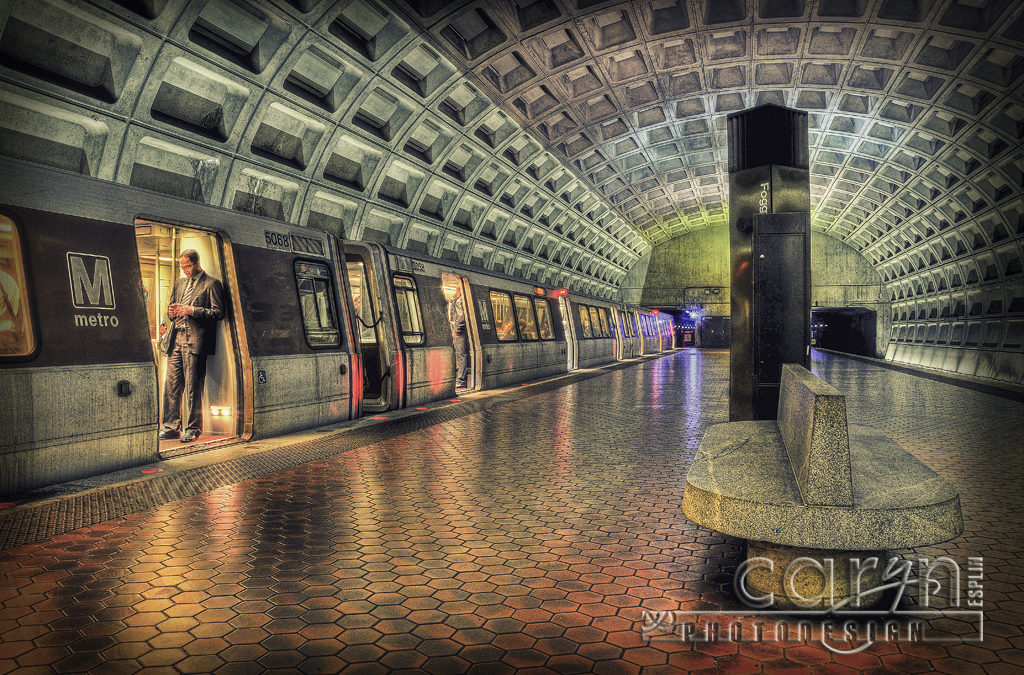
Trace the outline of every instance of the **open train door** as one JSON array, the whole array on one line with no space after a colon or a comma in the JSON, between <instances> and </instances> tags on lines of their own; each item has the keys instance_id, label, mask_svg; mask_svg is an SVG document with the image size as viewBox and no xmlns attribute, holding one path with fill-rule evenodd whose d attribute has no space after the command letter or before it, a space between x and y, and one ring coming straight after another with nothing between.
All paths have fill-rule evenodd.
<instances>
[{"instance_id":1,"label":"open train door","mask_svg":"<svg viewBox=\"0 0 1024 675\"><path fill-rule=\"evenodd\" d=\"M229 442L252 431L251 400L246 407L238 374L248 371L249 365L240 364L238 314L233 310L238 291L223 235L198 228L140 218L135 221L135 232L149 332L158 373L161 422L164 411L164 394L169 357L160 350L160 341L171 325L167 315L168 303L175 280L182 276L178 261L182 252L191 249L197 251L202 269L209 275L221 281L224 288L223 307L225 316L218 322L215 351L206 358L206 372L202 400L202 433L195 441L184 444L177 438L159 440L160 455L166 457L193 452ZM188 404L184 401L182 413L182 433L189 413Z\"/></svg>"},{"instance_id":2,"label":"open train door","mask_svg":"<svg viewBox=\"0 0 1024 675\"><path fill-rule=\"evenodd\" d=\"M463 302L466 318L466 326L469 343L467 356L469 368L467 379L467 389L473 390L479 388L482 382L483 362L483 351L479 336L480 327L477 320L476 303L467 277L451 272L443 272L442 277L442 289L448 289L459 288ZM486 301L481 301L479 308L481 318L490 321ZM453 369L457 367L453 360ZM449 305L446 301L446 312Z\"/></svg>"},{"instance_id":3,"label":"open train door","mask_svg":"<svg viewBox=\"0 0 1024 675\"><path fill-rule=\"evenodd\" d=\"M562 320L567 349L567 370L572 371L578 369L578 358L577 339L574 321L571 312L571 307L565 289L559 289L555 291L558 298L558 305Z\"/></svg>"},{"instance_id":4,"label":"open train door","mask_svg":"<svg viewBox=\"0 0 1024 675\"><path fill-rule=\"evenodd\" d=\"M374 251L365 245L348 241L344 247L347 272L348 289L351 296L362 363L362 393L363 413L380 412L400 405L401 387L394 381L400 378L395 347L390 343L387 334L382 295L385 291L381 277L385 273L376 263L382 256L374 256Z\"/></svg>"}]
</instances>

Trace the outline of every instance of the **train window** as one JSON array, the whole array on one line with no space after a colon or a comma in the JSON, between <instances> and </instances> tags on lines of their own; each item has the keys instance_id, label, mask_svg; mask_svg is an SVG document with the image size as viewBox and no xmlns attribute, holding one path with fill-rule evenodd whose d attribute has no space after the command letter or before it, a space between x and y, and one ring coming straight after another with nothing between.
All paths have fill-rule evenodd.
<instances>
[{"instance_id":1,"label":"train window","mask_svg":"<svg viewBox=\"0 0 1024 675\"><path fill-rule=\"evenodd\" d=\"M333 304L331 277L329 269L324 264L296 261L294 267L307 344L314 348L337 347L340 343L340 333Z\"/></svg>"},{"instance_id":2,"label":"train window","mask_svg":"<svg viewBox=\"0 0 1024 675\"><path fill-rule=\"evenodd\" d=\"M602 327L603 333L607 338L612 336L611 326L608 317L606 308L599 308L600 322Z\"/></svg>"},{"instance_id":3,"label":"train window","mask_svg":"<svg viewBox=\"0 0 1024 675\"><path fill-rule=\"evenodd\" d=\"M523 340L538 340L538 333L536 319L531 305L530 298L520 295L515 295L514 299L517 318L520 334Z\"/></svg>"},{"instance_id":4,"label":"train window","mask_svg":"<svg viewBox=\"0 0 1024 675\"><path fill-rule=\"evenodd\" d=\"M410 277L402 275L394 275L393 281L399 318L401 335L406 345L420 345L424 343L425 336L415 281Z\"/></svg>"},{"instance_id":5,"label":"train window","mask_svg":"<svg viewBox=\"0 0 1024 675\"><path fill-rule=\"evenodd\" d=\"M533 298L538 320L540 338L544 340L550 340L555 338L550 313L550 309L547 301L541 298Z\"/></svg>"},{"instance_id":6,"label":"train window","mask_svg":"<svg viewBox=\"0 0 1024 675\"><path fill-rule=\"evenodd\" d=\"M592 335L590 317L587 306L583 305L578 305L578 310L584 338L590 338Z\"/></svg>"},{"instance_id":7,"label":"train window","mask_svg":"<svg viewBox=\"0 0 1024 675\"><path fill-rule=\"evenodd\" d=\"M494 317L494 321L496 334L499 341L514 341L517 339L516 328L516 319L513 310L512 302L510 297L507 293L495 291L490 291L490 300Z\"/></svg>"},{"instance_id":8,"label":"train window","mask_svg":"<svg viewBox=\"0 0 1024 675\"><path fill-rule=\"evenodd\" d=\"M591 323L591 329L593 337L598 338L604 336L597 308L593 307L588 307L589 311Z\"/></svg>"},{"instance_id":9,"label":"train window","mask_svg":"<svg viewBox=\"0 0 1024 675\"><path fill-rule=\"evenodd\" d=\"M9 218L0 216L0 357L12 357L31 355L35 348L35 341L30 318L27 287L20 240L17 229Z\"/></svg>"},{"instance_id":10,"label":"train window","mask_svg":"<svg viewBox=\"0 0 1024 675\"><path fill-rule=\"evenodd\" d=\"M369 281L363 261L347 262L350 290L356 315L360 340L360 344L377 344L376 325L373 317L372 300L370 296Z\"/></svg>"}]
</instances>

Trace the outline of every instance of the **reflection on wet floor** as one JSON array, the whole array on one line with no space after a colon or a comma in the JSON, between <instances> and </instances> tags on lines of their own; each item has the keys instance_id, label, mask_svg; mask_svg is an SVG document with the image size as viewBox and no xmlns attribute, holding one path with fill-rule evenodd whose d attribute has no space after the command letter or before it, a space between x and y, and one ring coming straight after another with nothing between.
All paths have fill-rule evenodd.
<instances>
[{"instance_id":1,"label":"reflection on wet floor","mask_svg":"<svg viewBox=\"0 0 1024 675\"><path fill-rule=\"evenodd\" d=\"M681 639L682 612L708 611L728 625L728 611L744 609L732 592L733 572L744 556L744 542L694 526L679 512L685 475L705 428L727 419L728 353L690 349L371 442L342 453L273 472L0 553L0 673L33 668L66 672L134 672L153 667L175 672L342 671L501 672L534 667L556 672L628 672L718 668L731 672L834 672L877 668L893 671L1010 672L1024 666L1020 495L1022 404L817 352L813 370L847 394L850 422L879 427L960 489L966 533L954 542L902 554L985 559L985 636L982 642L879 641L861 652L842 655L822 646L818 632L788 641L690 643ZM935 635L968 636L970 622L936 618L925 626Z\"/></svg>"}]
</instances>

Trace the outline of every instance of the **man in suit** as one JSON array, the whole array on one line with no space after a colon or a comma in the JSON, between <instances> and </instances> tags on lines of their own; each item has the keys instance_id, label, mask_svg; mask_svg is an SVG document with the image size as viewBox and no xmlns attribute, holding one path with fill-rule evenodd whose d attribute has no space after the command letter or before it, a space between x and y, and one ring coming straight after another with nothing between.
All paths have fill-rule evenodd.
<instances>
[{"instance_id":1,"label":"man in suit","mask_svg":"<svg viewBox=\"0 0 1024 675\"><path fill-rule=\"evenodd\" d=\"M184 432L179 439L183 443L195 441L202 434L202 397L206 372L206 358L215 353L217 322L224 317L223 287L220 281L207 274L201 267L198 252L188 248L179 256L179 265L185 276L175 281L171 295L167 314L172 323L170 330L175 331L165 348L169 358L163 403L162 429L159 434L159 439L177 438L185 417ZM182 403L186 411L183 416Z\"/></svg>"},{"instance_id":2,"label":"man in suit","mask_svg":"<svg viewBox=\"0 0 1024 675\"><path fill-rule=\"evenodd\" d=\"M456 388L464 388L468 387L469 361L468 355L469 345L464 301L461 292L461 285L458 281L443 285L443 293L448 303L447 310L455 352L456 366Z\"/></svg>"}]
</instances>

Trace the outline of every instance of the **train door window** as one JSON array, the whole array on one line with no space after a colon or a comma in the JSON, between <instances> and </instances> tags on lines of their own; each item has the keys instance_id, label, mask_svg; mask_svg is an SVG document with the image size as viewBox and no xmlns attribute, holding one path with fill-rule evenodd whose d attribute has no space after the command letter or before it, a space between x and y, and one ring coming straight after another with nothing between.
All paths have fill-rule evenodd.
<instances>
[{"instance_id":1,"label":"train door window","mask_svg":"<svg viewBox=\"0 0 1024 675\"><path fill-rule=\"evenodd\" d=\"M516 330L516 319L513 310L512 302L510 297L507 293L495 291L490 291L490 299L494 321L496 334L499 341L513 341L517 339Z\"/></svg>"},{"instance_id":2,"label":"train door window","mask_svg":"<svg viewBox=\"0 0 1024 675\"><path fill-rule=\"evenodd\" d=\"M403 340L406 345L423 345L425 336L415 280L409 276L395 274L393 278L393 283L400 325L400 329Z\"/></svg>"},{"instance_id":3,"label":"train door window","mask_svg":"<svg viewBox=\"0 0 1024 675\"><path fill-rule=\"evenodd\" d=\"M591 327L592 335L597 338L604 336L597 308L593 307L588 307L591 323Z\"/></svg>"},{"instance_id":4,"label":"train door window","mask_svg":"<svg viewBox=\"0 0 1024 675\"><path fill-rule=\"evenodd\" d=\"M547 301L541 298L533 298L534 303L538 319L538 327L541 340L551 340L555 338L550 313L550 309Z\"/></svg>"},{"instance_id":5,"label":"train door window","mask_svg":"<svg viewBox=\"0 0 1024 675\"><path fill-rule=\"evenodd\" d=\"M228 275L221 251L221 241L217 235L208 231L137 218L135 229L144 299L149 321L149 330L159 377L159 400L163 401L169 358L160 348L160 339L171 326L171 320L167 314L169 302L176 281L184 276L179 264L181 253L190 249L198 252L200 268L208 275L221 281L224 289L224 318L217 322L214 352L207 357L203 397L202 432L197 442L204 445L237 436L241 431L246 413L239 408L242 400L238 384L240 364L237 360L237 331L230 309L235 283ZM174 439L160 440L160 450L164 457L179 447L194 448L191 444L183 447ZM182 431L184 431L186 410L182 410ZM161 403L161 416L165 412Z\"/></svg>"},{"instance_id":6,"label":"train door window","mask_svg":"<svg viewBox=\"0 0 1024 675\"><path fill-rule=\"evenodd\" d=\"M385 359L387 355L382 344L384 336L378 334L378 326L382 315L376 311L371 282L371 270L367 269L367 261L356 254L347 254L348 258L346 265L350 292L356 320L358 336L363 367L362 371L363 403L364 411L376 411L387 407L387 395L386 378L388 371Z\"/></svg>"},{"instance_id":7,"label":"train door window","mask_svg":"<svg viewBox=\"0 0 1024 675\"><path fill-rule=\"evenodd\" d=\"M590 317L587 306L580 304L582 305L578 305L578 310L584 339L592 337Z\"/></svg>"},{"instance_id":8,"label":"train door window","mask_svg":"<svg viewBox=\"0 0 1024 675\"><path fill-rule=\"evenodd\" d=\"M35 350L35 341L30 314L28 295L20 238L13 221L6 217L0 215L0 357L10 357L27 356Z\"/></svg>"},{"instance_id":9,"label":"train door window","mask_svg":"<svg viewBox=\"0 0 1024 675\"><path fill-rule=\"evenodd\" d=\"M337 323L332 294L331 276L328 267L322 264L299 261L294 264L297 287L307 343L314 348L337 347L340 343L340 331Z\"/></svg>"},{"instance_id":10,"label":"train door window","mask_svg":"<svg viewBox=\"0 0 1024 675\"><path fill-rule=\"evenodd\" d=\"M364 261L347 262L350 290L358 324L360 344L377 344L376 324L374 320L372 302Z\"/></svg>"},{"instance_id":11,"label":"train door window","mask_svg":"<svg viewBox=\"0 0 1024 675\"><path fill-rule=\"evenodd\" d=\"M578 338L579 334L572 319L571 304L566 295L560 295L557 301L557 305L559 312L559 317L562 323L563 334L565 341L566 359L567 371L574 371L578 366L578 360L577 356L578 346Z\"/></svg>"},{"instance_id":12,"label":"train door window","mask_svg":"<svg viewBox=\"0 0 1024 675\"><path fill-rule=\"evenodd\" d=\"M611 325L608 317L606 308L599 308L598 312L599 312L601 326L605 337L612 337Z\"/></svg>"},{"instance_id":13,"label":"train door window","mask_svg":"<svg viewBox=\"0 0 1024 675\"><path fill-rule=\"evenodd\" d=\"M518 325L521 336L523 340L535 341L539 338L535 315L529 298L521 295L515 295L514 299Z\"/></svg>"}]
</instances>

